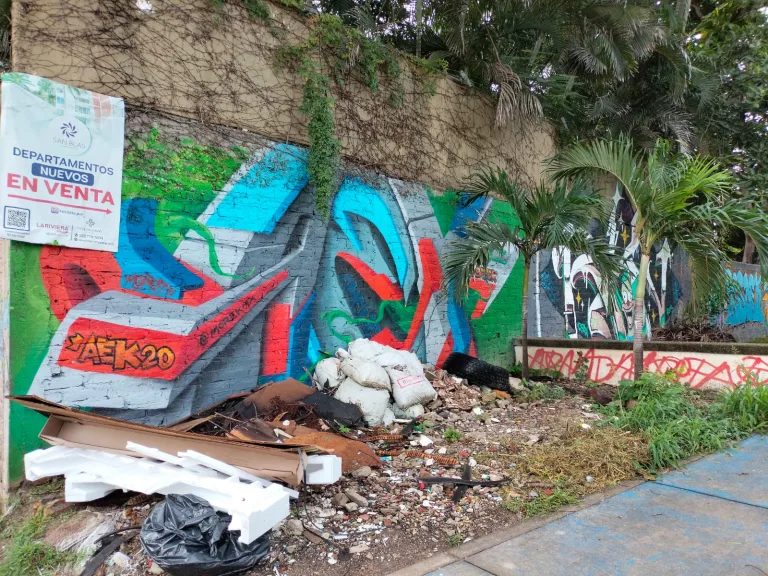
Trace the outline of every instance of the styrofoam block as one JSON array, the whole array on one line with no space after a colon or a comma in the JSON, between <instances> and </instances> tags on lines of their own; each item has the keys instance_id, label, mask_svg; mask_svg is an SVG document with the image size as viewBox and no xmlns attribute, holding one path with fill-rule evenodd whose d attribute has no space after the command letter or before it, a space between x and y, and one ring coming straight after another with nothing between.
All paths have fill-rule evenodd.
<instances>
[{"instance_id":1,"label":"styrofoam block","mask_svg":"<svg viewBox=\"0 0 768 576\"><path fill-rule=\"evenodd\" d=\"M245 483L235 477L223 478L206 476L192 470L164 462L113 454L102 451L62 447L57 446L46 450L38 450L25 456L28 477L40 477L64 474L67 478L71 478L71 497L84 499L88 494L88 486L82 486L91 482L102 484L101 489L106 490L107 486L149 494L194 494L208 501L213 508L230 514L233 519L229 529L241 531L240 542L249 543L268 531L290 513L289 494L280 485L273 485L263 488L259 482ZM92 486L90 494L98 495Z\"/></svg>"},{"instance_id":2,"label":"styrofoam block","mask_svg":"<svg viewBox=\"0 0 768 576\"><path fill-rule=\"evenodd\" d=\"M216 459L192 450L183 452L179 452L179 457L183 458L186 460L197 462L214 470L221 472L227 476L234 477L251 482L258 482L263 486L265 481L241 469Z\"/></svg>"},{"instance_id":3,"label":"styrofoam block","mask_svg":"<svg viewBox=\"0 0 768 576\"><path fill-rule=\"evenodd\" d=\"M308 457L305 472L305 483L308 485L328 485L336 482L342 477L342 459L334 455L313 455Z\"/></svg>"},{"instance_id":4,"label":"styrofoam block","mask_svg":"<svg viewBox=\"0 0 768 576\"><path fill-rule=\"evenodd\" d=\"M99 499L119 489L118 487L99 481L98 477L88 474L80 473L82 474L71 474L65 478L65 500L68 502L86 502Z\"/></svg>"},{"instance_id":5,"label":"styrofoam block","mask_svg":"<svg viewBox=\"0 0 768 576\"><path fill-rule=\"evenodd\" d=\"M188 460L202 464L212 469L231 477L234 477L251 482L257 482L264 488L275 485L288 493L291 498L298 498L299 493L283 486L258 477L234 466L195 451L189 450L185 452L179 452L179 457Z\"/></svg>"},{"instance_id":6,"label":"styrofoam block","mask_svg":"<svg viewBox=\"0 0 768 576\"><path fill-rule=\"evenodd\" d=\"M208 476L215 477L219 477L218 472L210 467L202 466L198 463L185 458L167 453L155 448L148 447L132 442L127 442L127 449L138 453L153 459L166 462Z\"/></svg>"}]
</instances>

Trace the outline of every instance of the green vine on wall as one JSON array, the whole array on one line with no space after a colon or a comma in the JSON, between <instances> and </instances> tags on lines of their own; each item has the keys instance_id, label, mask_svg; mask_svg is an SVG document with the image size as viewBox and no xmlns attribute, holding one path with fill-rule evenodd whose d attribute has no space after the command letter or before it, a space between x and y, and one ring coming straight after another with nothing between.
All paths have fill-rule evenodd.
<instances>
[{"instance_id":1,"label":"green vine on wall","mask_svg":"<svg viewBox=\"0 0 768 576\"><path fill-rule=\"evenodd\" d=\"M330 80L328 76L319 71L317 63L307 57L303 61L300 73L305 81L303 92L303 100L300 111L309 118L308 131L310 146L307 164L307 168L310 178L316 189L315 203L318 213L324 218L328 217L341 144L335 137L334 101L330 92Z\"/></svg>"},{"instance_id":2,"label":"green vine on wall","mask_svg":"<svg viewBox=\"0 0 768 576\"><path fill-rule=\"evenodd\" d=\"M299 109L308 119L309 152L308 159L308 173L316 191L316 209L323 218L328 217L335 184L335 176L339 163L341 143L335 136L334 100L331 89L331 80L341 87L353 73L375 94L380 88L383 74L390 81L392 88L388 103L395 108L402 106L405 93L402 77L401 61L409 63L415 80L424 86L428 95L433 96L436 92L435 76L447 74L447 63L443 60L427 60L403 54L383 42L367 38L360 30L346 26L339 17L329 14L312 15L312 31L305 41L296 45L282 44L276 54L276 66L288 68L299 74L304 81L302 104ZM238 0L245 8L250 18L266 22L275 38L284 43L284 35L270 23L270 10L265 0ZM286 7L303 11L304 0L274 0ZM227 0L209 0L218 7L223 7Z\"/></svg>"},{"instance_id":3,"label":"green vine on wall","mask_svg":"<svg viewBox=\"0 0 768 576\"><path fill-rule=\"evenodd\" d=\"M331 77L323 71L328 70L339 87L354 72L374 94L380 89L382 74L394 85L388 102L394 107L401 107L405 91L402 80L401 53L381 42L369 39L359 30L345 26L341 19L334 15L320 14L314 18L314 27L307 40L298 45L282 45L276 55L276 66L294 69L304 79L303 100L300 111L309 118L308 132L310 143L308 166L310 181L316 186L316 208L323 217L328 216L335 183L335 175L339 161L340 143L335 136L334 100L331 94ZM414 64L414 77L426 85L428 94L434 95L436 85L433 76L446 74L448 64L443 60L431 61L408 56L407 61Z\"/></svg>"}]
</instances>

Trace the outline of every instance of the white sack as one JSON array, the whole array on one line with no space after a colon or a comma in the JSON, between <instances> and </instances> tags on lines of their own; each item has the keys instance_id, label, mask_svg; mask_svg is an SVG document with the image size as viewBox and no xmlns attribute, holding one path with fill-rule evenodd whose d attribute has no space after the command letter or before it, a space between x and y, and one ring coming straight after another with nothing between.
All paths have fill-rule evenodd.
<instances>
[{"instance_id":1,"label":"white sack","mask_svg":"<svg viewBox=\"0 0 768 576\"><path fill-rule=\"evenodd\" d=\"M374 362L353 356L342 361L340 367L343 374L349 377L362 386L382 390L391 391L390 379L386 371L380 366Z\"/></svg>"},{"instance_id":2,"label":"white sack","mask_svg":"<svg viewBox=\"0 0 768 576\"><path fill-rule=\"evenodd\" d=\"M414 374L393 368L387 368L386 370L390 378L392 387L392 393L396 403L402 409L407 409L415 405L419 404L423 405L433 400L437 397L437 393L423 374Z\"/></svg>"},{"instance_id":3,"label":"white sack","mask_svg":"<svg viewBox=\"0 0 768 576\"><path fill-rule=\"evenodd\" d=\"M411 420L419 417L425 415L425 409L421 404L417 404L405 410L401 409L396 403L391 406L391 408L396 418L400 419L404 419Z\"/></svg>"},{"instance_id":4,"label":"white sack","mask_svg":"<svg viewBox=\"0 0 768 576\"><path fill-rule=\"evenodd\" d=\"M392 408L397 406L393 404L386 409L385 414L383 418L383 422L384 426L389 426L395 422L396 418L395 414Z\"/></svg>"},{"instance_id":5,"label":"white sack","mask_svg":"<svg viewBox=\"0 0 768 576\"><path fill-rule=\"evenodd\" d=\"M360 338L349 343L348 348L349 352L353 357L371 361L376 361L377 357L387 351L389 347L383 345L365 338Z\"/></svg>"},{"instance_id":6,"label":"white sack","mask_svg":"<svg viewBox=\"0 0 768 576\"><path fill-rule=\"evenodd\" d=\"M335 388L339 386L344 377L340 370L340 360L334 357L330 357L318 362L315 368L314 376L321 390L328 387Z\"/></svg>"},{"instance_id":7,"label":"white sack","mask_svg":"<svg viewBox=\"0 0 768 576\"><path fill-rule=\"evenodd\" d=\"M387 347L386 351L377 357L376 362L381 366L385 368L392 368L405 369L405 371L415 375L423 375L423 366L417 355L412 352Z\"/></svg>"},{"instance_id":8,"label":"white sack","mask_svg":"<svg viewBox=\"0 0 768 576\"><path fill-rule=\"evenodd\" d=\"M380 390L364 387L360 385L351 378L346 378L338 388L336 393L335 398L343 402L357 405L363 414L366 422L369 426L377 426L383 423L385 414L389 406L390 396L388 390Z\"/></svg>"}]
</instances>

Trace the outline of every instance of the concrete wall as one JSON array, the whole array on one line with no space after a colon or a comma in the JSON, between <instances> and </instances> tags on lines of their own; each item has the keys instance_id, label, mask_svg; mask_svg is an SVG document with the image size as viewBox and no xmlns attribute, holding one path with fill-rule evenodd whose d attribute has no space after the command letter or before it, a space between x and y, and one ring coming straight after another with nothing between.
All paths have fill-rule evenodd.
<instances>
[{"instance_id":1,"label":"concrete wall","mask_svg":"<svg viewBox=\"0 0 768 576\"><path fill-rule=\"evenodd\" d=\"M768 380L768 345L672 342L649 342L645 344L644 370L662 374L668 371L678 371L680 379L695 388L713 388L730 389L745 383L750 372L758 381L764 382ZM595 383L616 385L622 380L632 380L634 372L634 361L630 343L597 341L581 342L568 339L532 339L529 344L529 362L532 369L556 371L569 378L574 376L583 357L588 367L587 378ZM518 345L515 350L519 358L522 353L522 348Z\"/></svg>"},{"instance_id":2,"label":"concrete wall","mask_svg":"<svg viewBox=\"0 0 768 576\"><path fill-rule=\"evenodd\" d=\"M128 104L147 107L209 122L251 130L274 140L307 144L306 120L300 112L303 82L297 73L276 68L275 56L279 46L296 45L307 38L316 21L271 3L269 22L250 19L240 1L214 2L210 0L151 0L151 10L141 10L134 1L118 0L39 0L24 2L16 0L13 12L13 70L31 73L125 99ZM490 99L447 78L426 79L416 66L402 59L402 84L383 81L375 94L353 78L346 78L343 85L335 86L337 132L345 156L366 167L378 169L394 177L422 182L439 190L459 188L465 177L481 164L499 165L526 181L538 181L542 160L555 150L548 125L525 127L514 120L503 128L494 128L495 105ZM395 90L401 103L392 105Z\"/></svg>"},{"instance_id":3,"label":"concrete wall","mask_svg":"<svg viewBox=\"0 0 768 576\"><path fill-rule=\"evenodd\" d=\"M493 281L475 280L468 301L457 305L443 291L440 258L466 219L494 218L513 223L515 217L508 205L491 199L460 207L461 182L481 164L497 164L525 182L539 181L542 160L554 151L548 126L494 125L494 102L445 78L426 77L419 67L402 59L403 76L372 91L353 76L334 88L337 138L342 142L341 184L327 222L317 216L306 170L306 120L301 113L302 81L298 74L274 66L278 47L304 42L317 22L312 18L271 4L268 21L250 19L240 1L156 0L139 4L125 0L13 1L13 69L126 99L128 118L119 251L115 254L17 243L11 246L10 382L13 394L30 394L124 418L162 425L265 381L291 376L303 379L321 355L362 336L416 351L424 361L436 363L456 349L502 364L512 363L512 340L520 331L521 264L513 253L496 260L492 267ZM20 478L23 453L38 446L42 416L11 405L10 478Z\"/></svg>"}]
</instances>

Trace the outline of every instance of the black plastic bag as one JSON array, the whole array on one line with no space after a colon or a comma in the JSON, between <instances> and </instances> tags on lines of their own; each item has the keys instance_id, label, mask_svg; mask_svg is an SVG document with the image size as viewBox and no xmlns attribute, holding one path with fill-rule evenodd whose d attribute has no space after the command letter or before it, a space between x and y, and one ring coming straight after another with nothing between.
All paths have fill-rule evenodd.
<instances>
[{"instance_id":1,"label":"black plastic bag","mask_svg":"<svg viewBox=\"0 0 768 576\"><path fill-rule=\"evenodd\" d=\"M162 569L174 576L219 576L238 573L251 569L270 552L269 532L249 544L238 543L238 533L227 531L232 516L214 510L206 500L190 494L184 495L170 494L165 500L154 507L142 526L140 538L145 553Z\"/></svg>"},{"instance_id":2,"label":"black plastic bag","mask_svg":"<svg viewBox=\"0 0 768 576\"><path fill-rule=\"evenodd\" d=\"M318 391L316 391L299 401L314 408L315 415L326 420L335 421L342 425L350 427L359 427L365 425L363 415L360 409L357 405L346 403Z\"/></svg>"},{"instance_id":3,"label":"black plastic bag","mask_svg":"<svg viewBox=\"0 0 768 576\"><path fill-rule=\"evenodd\" d=\"M510 391L509 380L509 372L505 369L488 363L481 360L462 353L452 352L442 365L442 369L455 376L466 379L469 384L477 386L485 386L489 388L508 392Z\"/></svg>"}]
</instances>

